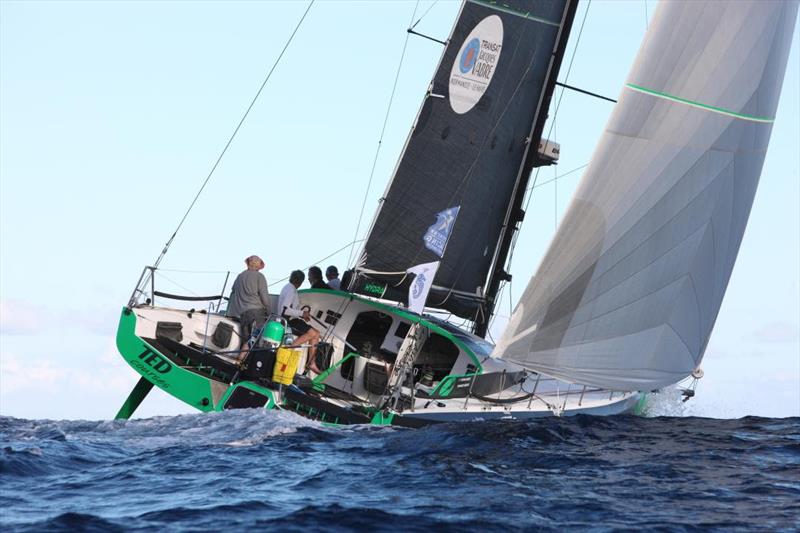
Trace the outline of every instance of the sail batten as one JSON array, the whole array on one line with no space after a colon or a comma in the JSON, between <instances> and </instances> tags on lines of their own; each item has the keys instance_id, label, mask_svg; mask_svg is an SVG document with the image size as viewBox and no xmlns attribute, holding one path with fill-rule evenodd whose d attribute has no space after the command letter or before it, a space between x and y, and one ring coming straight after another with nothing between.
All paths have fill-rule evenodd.
<instances>
[{"instance_id":1,"label":"sail batten","mask_svg":"<svg viewBox=\"0 0 800 533\"><path fill-rule=\"evenodd\" d=\"M751 208L772 127L797 12L797 2L752 1L663 2L658 9L607 126L550 247L512 315L509 326L495 349L495 355L565 381L618 390L651 390L673 383L689 375L701 362L729 280Z\"/></svg>"}]
</instances>

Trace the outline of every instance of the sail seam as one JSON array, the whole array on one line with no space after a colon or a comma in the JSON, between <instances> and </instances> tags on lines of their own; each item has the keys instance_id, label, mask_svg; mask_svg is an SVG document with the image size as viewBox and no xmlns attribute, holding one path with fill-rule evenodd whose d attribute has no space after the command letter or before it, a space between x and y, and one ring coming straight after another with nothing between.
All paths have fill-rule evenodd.
<instances>
[{"instance_id":1,"label":"sail seam","mask_svg":"<svg viewBox=\"0 0 800 533\"><path fill-rule=\"evenodd\" d=\"M678 333L671 323L667 322L666 327L670 329L676 337L683 345L685 349L693 367L697 365L693 355L693 352L686 342L684 338ZM690 275L688 276L690 283L694 284ZM681 372L682 375L685 372Z\"/></svg>"},{"instance_id":2,"label":"sail seam","mask_svg":"<svg viewBox=\"0 0 800 533\"><path fill-rule=\"evenodd\" d=\"M657 228L649 237L645 239L618 261L601 272L596 274L594 278L595 283L600 283L602 278L640 249L653 239L657 233L665 228L681 215L696 201L714 185L714 180L713 180L696 194L686 205ZM675 243L648 263L644 265L634 274L598 293L593 295L589 299L581 301L581 307L588 305L627 282L633 277L651 267L665 256L673 251L684 243L686 239L693 237L698 231L702 230L704 226L699 226L685 237L685 239ZM632 231L633 227L622 235L619 239L609 246L609 250L615 246ZM588 317L587 319L571 325L574 327L590 322L598 317ZM675 280L668 282L656 290L659 290L672 284ZM623 307L618 307L608 312L620 310ZM671 191L680 184L677 183L669 190Z\"/></svg>"},{"instance_id":3,"label":"sail seam","mask_svg":"<svg viewBox=\"0 0 800 533\"><path fill-rule=\"evenodd\" d=\"M664 290L668 289L677 285L689 275L683 274L678 277L665 283L638 297L599 314L590 316L579 322L569 323L564 336L566 336L568 331L581 326L587 326L614 313L616 313L630 306L638 304L644 300ZM568 347L579 346L618 337L621 335L614 335L609 337L599 336L580 342L575 342L567 344L563 344L559 347ZM633 331L623 335L629 335L652 329L652 326L638 331ZM666 320L653 327L659 327L668 323ZM581 305L578 309L586 306ZM558 349L556 347L547 349ZM544 331L544 327L539 331ZM561 317L560 320L566 317Z\"/></svg>"},{"instance_id":4,"label":"sail seam","mask_svg":"<svg viewBox=\"0 0 800 533\"><path fill-rule=\"evenodd\" d=\"M663 230L681 216L703 195L708 193L709 189L716 183L716 177L705 186L687 201L686 205L667 219L661 224L646 238L613 264L609 265L601 272L597 272L594 279L599 282L602 278L608 274L614 269L628 259L654 238L657 233ZM636 272L641 272L649 267L682 244L682 242L674 245L660 254ZM630 226L617 240L610 244L605 255L616 246L634 230L636 226ZM585 304L591 303L608 292L616 288L626 280L619 282L605 290L594 295L591 299L586 301ZM673 184L664 195L672 194L687 176L685 175ZM685 237L688 238L696 234L703 227L699 225ZM699 158L688 170L692 170L700 162ZM719 171L722 172L731 166L732 162Z\"/></svg>"},{"instance_id":5,"label":"sail seam","mask_svg":"<svg viewBox=\"0 0 800 533\"><path fill-rule=\"evenodd\" d=\"M530 20L556 27L560 27L560 23L551 21L543 18L532 16L527 12L516 10L505 4L500 4L494 1L488 0L467 0L468 2L487 7L506 13L524 18Z\"/></svg>"},{"instance_id":6,"label":"sail seam","mask_svg":"<svg viewBox=\"0 0 800 533\"><path fill-rule=\"evenodd\" d=\"M634 277L652 267L666 256L684 244L686 240L695 236L699 231L703 230L705 226L698 228L687 236L684 240L674 245L647 264L633 275L614 285L606 290L599 293L581 304L578 309L585 307L592 304L600 298L612 291L617 290L620 286L629 281ZM649 297L658 292L675 284L688 274L683 274L678 277L671 280L666 281L661 285L635 299L630 300L615 307L599 314L589 316L585 319L579 322L571 323L569 328L573 328L587 324L639 302L643 299Z\"/></svg>"},{"instance_id":7,"label":"sail seam","mask_svg":"<svg viewBox=\"0 0 800 533\"><path fill-rule=\"evenodd\" d=\"M634 84L629 83L625 86L634 91L665 99L672 102L684 104L693 107L713 112L727 116L760 123L773 123L775 118L761 117L739 113L726 109L698 102L639 86Z\"/></svg>"}]
</instances>

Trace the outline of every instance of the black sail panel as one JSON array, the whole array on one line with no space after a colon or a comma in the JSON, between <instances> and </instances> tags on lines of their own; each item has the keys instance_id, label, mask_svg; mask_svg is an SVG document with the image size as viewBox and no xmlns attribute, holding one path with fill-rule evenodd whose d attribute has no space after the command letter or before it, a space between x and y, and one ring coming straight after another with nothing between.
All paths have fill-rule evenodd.
<instances>
[{"instance_id":1,"label":"black sail panel","mask_svg":"<svg viewBox=\"0 0 800 533\"><path fill-rule=\"evenodd\" d=\"M409 280L403 272L415 265L439 260L439 256L424 245L423 237L444 209L460 207L426 305L449 310L460 316L472 318L484 300L485 285L514 190L531 143L534 153L540 139L529 139L535 124L545 121L548 104L543 97L549 84L555 83L556 71L550 67L557 40L567 40L563 29L569 2L565 0L506 0L500 2L466 0L430 88L369 235L351 287L353 291L405 302Z\"/></svg>"}]
</instances>

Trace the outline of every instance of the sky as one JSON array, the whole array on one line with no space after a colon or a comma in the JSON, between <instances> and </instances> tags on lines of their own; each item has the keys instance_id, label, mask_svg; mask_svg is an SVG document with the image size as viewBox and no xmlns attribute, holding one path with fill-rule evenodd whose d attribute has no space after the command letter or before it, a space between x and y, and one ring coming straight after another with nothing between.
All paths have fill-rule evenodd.
<instances>
[{"instance_id":1,"label":"sky","mask_svg":"<svg viewBox=\"0 0 800 533\"><path fill-rule=\"evenodd\" d=\"M117 322L143 267L154 261L179 222L307 6L306 2L20 2L1 0L0 5L0 415L28 418L104 419L113 417L139 376L122 361L113 343ZM460 4L454 1L316 1L165 257L157 283L166 292L219 293L227 271L239 273L248 254L262 255L273 293L291 270L316 264L346 266L364 202L360 239L372 218L441 54L440 44L405 33L412 19L418 32L446 39ZM797 28L759 189L733 274L703 364L705 373L694 400L664 412L711 417L800 416L800 58ZM574 170L587 164L613 104L567 91L545 129L562 147L558 167L541 170L538 183L558 179L535 189L511 265L515 281L504 294L492 331L496 339L548 244L582 172ZM617 98L655 7L654 1L596 1L580 5L559 81ZM136 416L172 415L192 410L156 388L141 406ZM402 61L383 139L381 133L401 56Z\"/></svg>"}]
</instances>

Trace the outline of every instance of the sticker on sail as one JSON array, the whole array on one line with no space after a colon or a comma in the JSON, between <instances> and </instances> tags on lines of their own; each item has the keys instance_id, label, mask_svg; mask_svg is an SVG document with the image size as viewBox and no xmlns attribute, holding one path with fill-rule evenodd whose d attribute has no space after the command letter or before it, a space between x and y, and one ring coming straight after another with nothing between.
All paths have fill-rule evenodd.
<instances>
[{"instance_id":1,"label":"sticker on sail","mask_svg":"<svg viewBox=\"0 0 800 533\"><path fill-rule=\"evenodd\" d=\"M460 206L455 206L442 211L436 214L437 219L435 223L429 227L423 237L423 241L426 248L437 254L440 258L442 257L454 225L455 220L459 212Z\"/></svg>"},{"instance_id":2,"label":"sticker on sail","mask_svg":"<svg viewBox=\"0 0 800 533\"><path fill-rule=\"evenodd\" d=\"M488 88L497 66L502 48L503 38L503 27L501 18L496 15L491 15L480 22L465 39L456 57L451 70L449 85L449 98L452 109L458 114L463 114L471 110L478 102Z\"/></svg>"}]
</instances>

